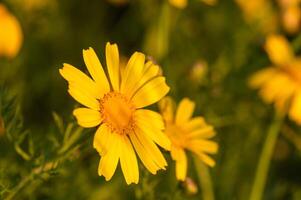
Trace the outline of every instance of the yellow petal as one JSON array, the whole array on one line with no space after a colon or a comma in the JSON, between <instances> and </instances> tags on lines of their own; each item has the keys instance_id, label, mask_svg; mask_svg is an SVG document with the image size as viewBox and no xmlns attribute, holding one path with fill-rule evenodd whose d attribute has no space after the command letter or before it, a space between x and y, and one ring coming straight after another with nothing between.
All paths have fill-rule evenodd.
<instances>
[{"instance_id":1,"label":"yellow petal","mask_svg":"<svg viewBox=\"0 0 301 200\"><path fill-rule=\"evenodd\" d=\"M89 49L85 50L83 50L83 57L88 70L92 77L95 81L99 92L101 97L106 93L110 91L110 86L104 71L102 66L94 50L90 47Z\"/></svg>"},{"instance_id":2,"label":"yellow petal","mask_svg":"<svg viewBox=\"0 0 301 200\"><path fill-rule=\"evenodd\" d=\"M169 0L170 4L180 9L182 9L186 7L187 5L187 0Z\"/></svg>"},{"instance_id":3,"label":"yellow petal","mask_svg":"<svg viewBox=\"0 0 301 200\"><path fill-rule=\"evenodd\" d=\"M106 59L108 71L110 78L111 83L114 91L119 91L120 83L120 75L119 60L119 56L118 47L116 44L112 44L112 45L108 42L106 45Z\"/></svg>"},{"instance_id":4,"label":"yellow petal","mask_svg":"<svg viewBox=\"0 0 301 200\"><path fill-rule=\"evenodd\" d=\"M294 97L292 101L292 102L289 112L289 117L293 120L300 125L301 123L301 90L299 90Z\"/></svg>"},{"instance_id":5,"label":"yellow petal","mask_svg":"<svg viewBox=\"0 0 301 200\"><path fill-rule=\"evenodd\" d=\"M137 137L135 133L130 133L132 134L129 134L131 141L137 153L145 167L153 174L156 174L159 169L160 169L156 164L154 160L150 157L149 153L145 147L144 144L141 143Z\"/></svg>"},{"instance_id":6,"label":"yellow petal","mask_svg":"<svg viewBox=\"0 0 301 200\"><path fill-rule=\"evenodd\" d=\"M211 138L215 136L215 132L213 127L211 126L205 126L207 127L200 128L188 133L186 136L188 138L195 138L197 137L205 139Z\"/></svg>"},{"instance_id":7,"label":"yellow petal","mask_svg":"<svg viewBox=\"0 0 301 200\"><path fill-rule=\"evenodd\" d=\"M287 103L288 103L287 101L291 100L291 98L295 93L298 87L298 84L293 80L289 79L285 79L283 83L282 82L282 87L285 88L278 91L277 95L275 98L275 107L280 111L286 111Z\"/></svg>"},{"instance_id":8,"label":"yellow petal","mask_svg":"<svg viewBox=\"0 0 301 200\"><path fill-rule=\"evenodd\" d=\"M152 140L156 143L162 147L167 150L170 150L171 143L169 139L166 134L164 134L160 128L161 125L156 124L156 122L160 116L160 115L152 111L146 110L140 110L136 111L135 115L137 127L146 135ZM163 122L161 118L161 122L158 122L163 124ZM149 117L152 115L154 115L154 117ZM150 114L151 112L151 115L147 115Z\"/></svg>"},{"instance_id":9,"label":"yellow petal","mask_svg":"<svg viewBox=\"0 0 301 200\"><path fill-rule=\"evenodd\" d=\"M166 122L173 122L174 118L175 107L175 103L172 98L168 97L164 97L159 103L159 108L161 113L163 117Z\"/></svg>"},{"instance_id":10,"label":"yellow petal","mask_svg":"<svg viewBox=\"0 0 301 200\"><path fill-rule=\"evenodd\" d=\"M109 144L111 144L113 139L114 139L113 136L114 133L111 132L106 126L107 125L102 124L97 130L94 136L93 143L93 147L97 150L100 155L105 155L108 151L109 147L110 148Z\"/></svg>"},{"instance_id":11,"label":"yellow petal","mask_svg":"<svg viewBox=\"0 0 301 200\"><path fill-rule=\"evenodd\" d=\"M175 122L176 122L176 124L180 125L188 121L191 117L193 113L195 107L195 103L187 98L184 98L180 103L177 110Z\"/></svg>"},{"instance_id":12,"label":"yellow petal","mask_svg":"<svg viewBox=\"0 0 301 200\"><path fill-rule=\"evenodd\" d=\"M186 177L187 169L187 158L185 153L183 149L181 148L175 147L173 144L171 151L172 158L176 161L176 176L178 180L184 181Z\"/></svg>"},{"instance_id":13,"label":"yellow petal","mask_svg":"<svg viewBox=\"0 0 301 200\"><path fill-rule=\"evenodd\" d=\"M265 69L264 69L257 72L249 79L249 83L250 87L254 88L258 88L259 87L275 75L277 72L276 68L272 67L270 67Z\"/></svg>"},{"instance_id":14,"label":"yellow petal","mask_svg":"<svg viewBox=\"0 0 301 200\"><path fill-rule=\"evenodd\" d=\"M193 118L187 122L182 125L183 129L189 132L192 132L196 130L197 129L199 129L207 126L207 125L203 117L196 117L194 118Z\"/></svg>"},{"instance_id":15,"label":"yellow petal","mask_svg":"<svg viewBox=\"0 0 301 200\"><path fill-rule=\"evenodd\" d=\"M100 124L102 120L101 118L101 114L97 111L86 108L78 108L73 111L73 114L76 118L80 126L89 128L90 127L94 127Z\"/></svg>"},{"instance_id":16,"label":"yellow petal","mask_svg":"<svg viewBox=\"0 0 301 200\"><path fill-rule=\"evenodd\" d=\"M164 123L162 117L159 113L150 110L144 109L139 109L135 111L135 117L141 121L146 121L146 122L151 124L154 127L160 130L163 130L164 128Z\"/></svg>"},{"instance_id":17,"label":"yellow petal","mask_svg":"<svg viewBox=\"0 0 301 200\"><path fill-rule=\"evenodd\" d=\"M128 94L130 90L132 90L135 85L141 78L144 66L145 59L145 55L141 53L137 52L135 52L131 57L129 60L127 65L123 74L121 86L121 92L125 94ZM127 96L130 98L131 98L131 96Z\"/></svg>"},{"instance_id":18,"label":"yellow petal","mask_svg":"<svg viewBox=\"0 0 301 200\"><path fill-rule=\"evenodd\" d=\"M206 164L211 167L214 167L215 166L215 162L212 158L207 155L203 153L198 153L197 156Z\"/></svg>"},{"instance_id":19,"label":"yellow petal","mask_svg":"<svg viewBox=\"0 0 301 200\"><path fill-rule=\"evenodd\" d=\"M137 77L137 79L136 83L132 85L132 87L133 88L127 87L126 93L127 93L129 97L132 97L134 93L146 83L150 80L158 76L159 72L160 71L159 66L155 65L151 62L150 61L146 63L143 71L141 77ZM134 77L133 78L134 80Z\"/></svg>"},{"instance_id":20,"label":"yellow petal","mask_svg":"<svg viewBox=\"0 0 301 200\"><path fill-rule=\"evenodd\" d=\"M111 179L117 167L121 151L120 146L121 148L121 139L120 135L116 134L112 134L113 138L108 145L111 148L109 148L107 153L103 156L102 156L99 164L98 171L99 176L104 176L106 180L107 181Z\"/></svg>"},{"instance_id":21,"label":"yellow petal","mask_svg":"<svg viewBox=\"0 0 301 200\"><path fill-rule=\"evenodd\" d=\"M159 149L151 139L145 135L144 134L141 130L137 128L137 129L135 132L135 134L140 142L144 147L146 151L147 153L148 151L148 156L154 161L159 168L160 169L165 169L165 168L167 165L167 163L165 159Z\"/></svg>"},{"instance_id":22,"label":"yellow petal","mask_svg":"<svg viewBox=\"0 0 301 200\"><path fill-rule=\"evenodd\" d=\"M138 168L137 159L135 153L131 144L127 136L119 136L122 138L121 143L121 151L120 158L121 168L123 172L123 174L127 184L135 183L137 184L139 180L139 172Z\"/></svg>"},{"instance_id":23,"label":"yellow petal","mask_svg":"<svg viewBox=\"0 0 301 200\"><path fill-rule=\"evenodd\" d=\"M72 84L77 86L80 87L80 90L90 93L93 98L99 99L102 97L99 91L95 82L91 80L88 76L81 71L71 65L67 64L63 64L63 68L58 70L63 78L68 81L69 84Z\"/></svg>"},{"instance_id":24,"label":"yellow petal","mask_svg":"<svg viewBox=\"0 0 301 200\"><path fill-rule=\"evenodd\" d=\"M218 146L216 142L205 140L200 139L196 139L194 140L190 140L187 145L190 150L197 153L197 152L201 152L210 153L212 154L217 152L218 150Z\"/></svg>"},{"instance_id":25,"label":"yellow petal","mask_svg":"<svg viewBox=\"0 0 301 200\"><path fill-rule=\"evenodd\" d=\"M294 57L294 55L289 43L286 38L280 35L271 35L266 39L265 50L266 50L271 61L277 65L282 65L286 64L291 61Z\"/></svg>"},{"instance_id":26,"label":"yellow petal","mask_svg":"<svg viewBox=\"0 0 301 200\"><path fill-rule=\"evenodd\" d=\"M77 101L83 105L94 110L99 110L99 102L95 99L93 95L87 91L83 90L83 89L80 85L76 84L70 84L69 87L68 91L71 96Z\"/></svg>"},{"instance_id":27,"label":"yellow petal","mask_svg":"<svg viewBox=\"0 0 301 200\"><path fill-rule=\"evenodd\" d=\"M163 77L158 77L156 78L155 78L146 83L143 87L139 89L132 99L136 107L137 108L141 108L152 104L158 101L162 98L168 93L169 89L165 82L165 78Z\"/></svg>"}]
</instances>

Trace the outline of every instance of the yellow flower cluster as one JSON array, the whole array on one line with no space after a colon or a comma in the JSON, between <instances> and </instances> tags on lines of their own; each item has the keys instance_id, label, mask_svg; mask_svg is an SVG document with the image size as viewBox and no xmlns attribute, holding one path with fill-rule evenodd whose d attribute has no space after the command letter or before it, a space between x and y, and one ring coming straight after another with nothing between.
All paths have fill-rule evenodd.
<instances>
[{"instance_id":1,"label":"yellow flower cluster","mask_svg":"<svg viewBox=\"0 0 301 200\"><path fill-rule=\"evenodd\" d=\"M177 179L184 180L186 176L187 159L183 149L187 149L198 155L200 159L212 167L215 162L205 153L216 153L217 149L217 144L207 140L215 135L212 127L207 125L201 117L191 118L194 108L194 103L187 99L181 101L174 120L172 107L170 98L164 99L160 102L160 107L163 117L158 113L144 108L157 102L165 96L168 92L169 88L165 82L165 78L161 75L159 66L150 61L146 61L145 55L139 52L135 52L130 58L125 67L120 64L118 48L116 44L107 43L106 48L106 65L107 71L105 71L96 54L92 48L83 51L83 57L91 78L76 68L68 64L64 64L63 68L59 70L64 79L68 81L69 87L68 92L74 99L85 107L76 108L73 113L77 120L79 125L87 128L99 126L98 127L94 137L94 147L98 152L101 157L99 164L98 173L100 176L104 176L106 180L110 180L116 169L119 161L127 184L138 183L139 179L139 173L136 153L144 165L152 174L156 174L158 170L166 168L167 163L158 146L170 151L173 159L177 161Z\"/></svg>"},{"instance_id":2,"label":"yellow flower cluster","mask_svg":"<svg viewBox=\"0 0 301 200\"><path fill-rule=\"evenodd\" d=\"M278 29L282 28L288 33L292 34L296 34L300 30L301 24L301 10L300 6L301 0L277 0L280 12L275 9L272 0L254 0L250 1L240 0L236 0L237 4L241 9L246 20L253 25L257 26L264 33L269 33L269 34L274 32Z\"/></svg>"}]
</instances>

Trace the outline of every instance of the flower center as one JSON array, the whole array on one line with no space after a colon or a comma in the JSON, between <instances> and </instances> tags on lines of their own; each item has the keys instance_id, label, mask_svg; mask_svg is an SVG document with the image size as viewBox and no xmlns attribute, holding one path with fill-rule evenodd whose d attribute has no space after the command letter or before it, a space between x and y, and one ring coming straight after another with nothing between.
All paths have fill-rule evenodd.
<instances>
[{"instance_id":1,"label":"flower center","mask_svg":"<svg viewBox=\"0 0 301 200\"><path fill-rule=\"evenodd\" d=\"M120 134L126 134L130 131L133 130L134 125L133 114L135 110L135 108L131 102L123 95L117 92L110 92L106 94L105 94L103 98L100 100L100 111L103 118L103 123L112 130L110 131Z\"/></svg>"},{"instance_id":2,"label":"flower center","mask_svg":"<svg viewBox=\"0 0 301 200\"><path fill-rule=\"evenodd\" d=\"M286 68L282 69L292 78L293 78L293 80L297 81L297 83L301 84L301 68L300 63L301 65L300 61L299 63L294 63L294 65L289 65L284 67Z\"/></svg>"},{"instance_id":3,"label":"flower center","mask_svg":"<svg viewBox=\"0 0 301 200\"><path fill-rule=\"evenodd\" d=\"M185 147L186 141L185 133L187 133L182 128L176 125L171 123L172 124L166 123L166 129L165 131L168 136L171 140L173 144L179 147Z\"/></svg>"}]
</instances>

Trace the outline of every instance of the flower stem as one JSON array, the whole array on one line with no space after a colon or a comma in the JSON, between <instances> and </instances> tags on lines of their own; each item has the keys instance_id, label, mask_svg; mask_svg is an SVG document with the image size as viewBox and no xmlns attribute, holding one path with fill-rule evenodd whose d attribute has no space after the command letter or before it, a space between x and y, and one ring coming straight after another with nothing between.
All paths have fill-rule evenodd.
<instances>
[{"instance_id":1,"label":"flower stem","mask_svg":"<svg viewBox=\"0 0 301 200\"><path fill-rule=\"evenodd\" d=\"M31 181L33 177L33 173L30 174L21 180L21 181L14 189L5 199L5 200L9 200L13 199L18 192L23 188Z\"/></svg>"},{"instance_id":2,"label":"flower stem","mask_svg":"<svg viewBox=\"0 0 301 200\"><path fill-rule=\"evenodd\" d=\"M269 169L270 164L274 149L280 130L283 119L283 115L279 114L276 114L272 124L271 125L269 129L259 160L256 172L255 179L253 184L251 193L250 198L250 200L258 200L262 199Z\"/></svg>"},{"instance_id":3,"label":"flower stem","mask_svg":"<svg viewBox=\"0 0 301 200\"><path fill-rule=\"evenodd\" d=\"M203 163L200 161L198 157L194 156L194 161L197 172L197 173L201 187L203 200L214 200L214 193L212 185L211 177L207 166Z\"/></svg>"},{"instance_id":4,"label":"flower stem","mask_svg":"<svg viewBox=\"0 0 301 200\"><path fill-rule=\"evenodd\" d=\"M5 199L6 200L10 200L14 199L14 198L22 189L28 185L34 180L36 176L39 176L45 173L47 173L55 166L57 166L57 163L55 162L51 162L44 165L47 167L39 167L35 168L31 171L29 175L25 176L13 190L9 193Z\"/></svg>"}]
</instances>

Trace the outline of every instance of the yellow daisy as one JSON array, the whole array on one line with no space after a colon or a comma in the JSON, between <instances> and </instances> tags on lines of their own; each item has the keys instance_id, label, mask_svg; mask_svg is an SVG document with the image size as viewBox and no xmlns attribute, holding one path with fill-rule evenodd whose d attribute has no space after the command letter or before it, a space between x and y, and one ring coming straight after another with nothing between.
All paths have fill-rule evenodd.
<instances>
[{"instance_id":1,"label":"yellow daisy","mask_svg":"<svg viewBox=\"0 0 301 200\"><path fill-rule=\"evenodd\" d=\"M119 58L118 45L107 43L106 48L106 61L109 80L96 54L92 48L83 51L83 57L87 68L92 78L92 79L76 68L68 64L64 64L63 68L59 70L61 75L68 81L69 85L68 92L73 98L85 107L75 109L73 113L77 119L79 125L83 127L92 127L99 126L94 137L94 147L99 153L101 157L98 170L98 174L105 177L107 181L112 177L120 160L121 168L127 184L134 183L138 183L139 177L138 167L135 150L145 167L154 175L160 169L164 169L167 165L166 161L156 144L167 150L170 150L170 141L162 131L165 127L161 116L157 113L143 108L152 104L158 101L168 93L169 89L165 82L165 78L159 75L159 67L150 61L145 63L145 55L139 52L135 52L131 57L125 67L120 67Z\"/></svg>"},{"instance_id":2,"label":"yellow daisy","mask_svg":"<svg viewBox=\"0 0 301 200\"><path fill-rule=\"evenodd\" d=\"M10 58L12 58L16 56L20 49L22 44L23 38L21 27L18 20L8 11L4 5L0 3L0 52L0 56L4 56Z\"/></svg>"},{"instance_id":3,"label":"yellow daisy","mask_svg":"<svg viewBox=\"0 0 301 200\"><path fill-rule=\"evenodd\" d=\"M214 128L206 123L203 117L199 117L191 118L196 104L187 98L185 98L180 102L175 114L175 103L170 97L166 97L159 102L159 107L162 115L165 122L166 129L165 130L166 135L170 138L172 144L171 147L171 153L172 159L176 161L176 176L178 180L184 181L186 177L187 171L187 158L184 150L188 150L192 152L197 155L200 159L202 161L211 167L215 165L215 161L206 154L213 154L217 152L218 146L216 142L211 141L207 140L215 136Z\"/></svg>"},{"instance_id":4,"label":"yellow daisy","mask_svg":"<svg viewBox=\"0 0 301 200\"><path fill-rule=\"evenodd\" d=\"M265 49L270 59L274 66L268 67L258 72L250 78L250 86L256 89L260 89L260 95L266 103L274 103L277 110L282 112L288 109L288 114L291 120L293 120L299 124L301 124L301 58L295 57L294 53L290 46L289 42L283 36L277 35L271 35L266 39Z\"/></svg>"}]
</instances>

